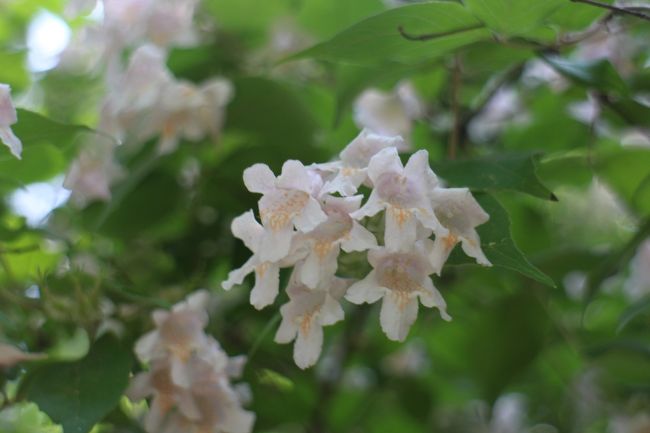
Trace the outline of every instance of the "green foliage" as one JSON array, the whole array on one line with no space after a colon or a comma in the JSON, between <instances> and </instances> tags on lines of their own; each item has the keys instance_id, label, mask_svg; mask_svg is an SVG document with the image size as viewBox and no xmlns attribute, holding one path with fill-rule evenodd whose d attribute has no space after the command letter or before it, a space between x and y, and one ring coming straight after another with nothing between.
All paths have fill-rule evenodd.
<instances>
[{"instance_id":1,"label":"green foliage","mask_svg":"<svg viewBox=\"0 0 650 433\"><path fill-rule=\"evenodd\" d=\"M435 1L395 8L368 18L335 35L332 39L314 46L295 55L294 58L303 57L312 57L325 60L357 64L383 63L387 59L400 63L415 63L433 59L460 47L465 46L484 38L488 35L482 24L461 5L455 2ZM410 35L431 35L428 41L410 41L400 33L400 29Z\"/></svg>"},{"instance_id":2,"label":"green foliage","mask_svg":"<svg viewBox=\"0 0 650 433\"><path fill-rule=\"evenodd\" d=\"M113 336L104 336L93 344L87 356L81 360L71 363L56 363L44 365L34 370L26 379L24 390L26 397L33 401L56 422L62 425L65 433L86 433L111 410L117 405L122 394L127 386L132 360L129 350L125 348Z\"/></svg>"}]
</instances>

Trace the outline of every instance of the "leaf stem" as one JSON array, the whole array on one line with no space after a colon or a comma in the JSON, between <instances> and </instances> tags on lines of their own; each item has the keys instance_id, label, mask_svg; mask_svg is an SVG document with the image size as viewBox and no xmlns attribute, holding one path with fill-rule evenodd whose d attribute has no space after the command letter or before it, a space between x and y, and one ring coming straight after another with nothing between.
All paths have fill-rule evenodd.
<instances>
[{"instance_id":1,"label":"leaf stem","mask_svg":"<svg viewBox=\"0 0 650 433\"><path fill-rule=\"evenodd\" d=\"M616 13L628 15L636 17L645 20L650 21L650 15L627 8L617 6L608 4L593 0L569 0L572 2L585 4L609 10Z\"/></svg>"}]
</instances>

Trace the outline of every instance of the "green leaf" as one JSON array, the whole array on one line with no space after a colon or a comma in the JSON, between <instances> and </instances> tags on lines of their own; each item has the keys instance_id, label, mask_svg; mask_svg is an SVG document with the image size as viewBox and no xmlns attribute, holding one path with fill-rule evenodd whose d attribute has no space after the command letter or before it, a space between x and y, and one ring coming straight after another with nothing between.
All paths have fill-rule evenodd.
<instances>
[{"instance_id":1,"label":"green leaf","mask_svg":"<svg viewBox=\"0 0 650 433\"><path fill-rule=\"evenodd\" d=\"M25 385L26 397L30 400L36 402L41 409L51 417L53 421L62 425L65 433L86 433L119 403L119 399L127 386L132 360L130 352L113 337L108 335L103 337L94 344L86 357L74 363L59 363L45 365L28 374Z\"/></svg>"},{"instance_id":2,"label":"green leaf","mask_svg":"<svg viewBox=\"0 0 650 433\"><path fill-rule=\"evenodd\" d=\"M292 59L310 57L324 60L357 64L371 64L382 63L389 59L394 62L403 63L417 63L435 58L451 51L489 37L489 33L477 19L461 5L455 2L433 1L391 9L363 20L339 33L329 40L295 54ZM400 28L410 36L429 35L427 40L409 40L400 33Z\"/></svg>"},{"instance_id":3,"label":"green leaf","mask_svg":"<svg viewBox=\"0 0 650 433\"><path fill-rule=\"evenodd\" d=\"M551 287L555 287L555 283L551 278L529 262L513 241L510 227L511 223L508 213L496 199L488 194L475 194L475 198L481 206L490 216L489 221L477 228L481 241L481 247L486 256L493 265L518 272L526 276ZM465 256L456 248L449 260L450 264L472 263L471 259Z\"/></svg>"},{"instance_id":4,"label":"green leaf","mask_svg":"<svg viewBox=\"0 0 650 433\"><path fill-rule=\"evenodd\" d=\"M612 92L623 95L629 94L629 90L625 82L618 73L611 63L607 59L585 60L579 60L562 58L557 56L543 56L542 58L551 66L563 75L581 85L599 90L605 92Z\"/></svg>"},{"instance_id":5,"label":"green leaf","mask_svg":"<svg viewBox=\"0 0 650 433\"><path fill-rule=\"evenodd\" d=\"M468 187L473 190L482 191L497 191L504 190L517 191L548 200L556 200L554 195L541 181L537 175L537 166L538 154L526 153L522 154L507 154L493 155L481 158L432 162L431 166L438 175L452 186L459 187Z\"/></svg>"},{"instance_id":6,"label":"green leaf","mask_svg":"<svg viewBox=\"0 0 650 433\"><path fill-rule=\"evenodd\" d=\"M526 34L540 25L544 19L556 11L565 2L563 0L466 0L464 2L473 13L493 31L506 35L517 35Z\"/></svg>"},{"instance_id":7,"label":"green leaf","mask_svg":"<svg viewBox=\"0 0 650 433\"><path fill-rule=\"evenodd\" d=\"M636 319L640 316L646 315L650 315L650 296L646 296L633 304L625 311L624 311L619 320L617 331L620 332L631 322Z\"/></svg>"},{"instance_id":8,"label":"green leaf","mask_svg":"<svg viewBox=\"0 0 650 433\"><path fill-rule=\"evenodd\" d=\"M0 82L9 84L12 88L12 91L15 92L28 86L29 84L30 78L25 66L25 57L26 51L22 51L20 52L0 52L0 64L3 66L0 69Z\"/></svg>"},{"instance_id":9,"label":"green leaf","mask_svg":"<svg viewBox=\"0 0 650 433\"><path fill-rule=\"evenodd\" d=\"M0 432L7 433L62 433L61 427L53 424L46 414L40 411L38 407L33 403L24 402L12 405L7 407L0 412Z\"/></svg>"},{"instance_id":10,"label":"green leaf","mask_svg":"<svg viewBox=\"0 0 650 433\"><path fill-rule=\"evenodd\" d=\"M28 110L18 109L18 123L13 126L13 130L23 143L23 149L22 160L15 159L2 145L0 149L0 191L4 189L13 189L21 185L39 181L48 180L64 171L77 152L79 143L76 139L78 134L82 132L94 132L85 126L64 124L60 123Z\"/></svg>"}]
</instances>

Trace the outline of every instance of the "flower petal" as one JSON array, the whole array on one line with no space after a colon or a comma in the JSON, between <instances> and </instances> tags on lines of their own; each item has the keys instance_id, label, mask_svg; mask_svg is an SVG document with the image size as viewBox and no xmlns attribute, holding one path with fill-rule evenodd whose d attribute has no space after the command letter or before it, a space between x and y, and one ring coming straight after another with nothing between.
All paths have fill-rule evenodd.
<instances>
[{"instance_id":1,"label":"flower petal","mask_svg":"<svg viewBox=\"0 0 650 433\"><path fill-rule=\"evenodd\" d=\"M321 353L323 342L323 331L322 327L315 323L313 323L309 328L309 332L303 335L303 332L299 332L294 346L294 352L293 356L296 364L299 368L304 369L314 365L317 361Z\"/></svg>"},{"instance_id":2,"label":"flower petal","mask_svg":"<svg viewBox=\"0 0 650 433\"><path fill-rule=\"evenodd\" d=\"M377 281L376 275L376 271L372 270L365 278L350 286L350 287L345 295L345 299L355 304L369 303L373 303L379 300L386 293L386 289L380 286Z\"/></svg>"},{"instance_id":3,"label":"flower petal","mask_svg":"<svg viewBox=\"0 0 650 433\"><path fill-rule=\"evenodd\" d=\"M402 295L396 295L390 292L383 299L380 315L380 321L382 329L388 338L395 341L404 341L409 332L410 328L417 318L418 306L418 301L416 297L411 297L406 300L397 297Z\"/></svg>"},{"instance_id":4,"label":"flower petal","mask_svg":"<svg viewBox=\"0 0 650 433\"><path fill-rule=\"evenodd\" d=\"M244 170L243 177L244 183L248 190L252 192L265 194L275 188L276 179L275 176L269 167L265 164L258 163L251 166Z\"/></svg>"},{"instance_id":5,"label":"flower petal","mask_svg":"<svg viewBox=\"0 0 650 433\"><path fill-rule=\"evenodd\" d=\"M256 282L250 294L250 302L255 308L259 310L274 303L279 291L279 284L280 280L279 275L279 268L277 264L269 263L264 263L257 266L255 270Z\"/></svg>"}]
</instances>

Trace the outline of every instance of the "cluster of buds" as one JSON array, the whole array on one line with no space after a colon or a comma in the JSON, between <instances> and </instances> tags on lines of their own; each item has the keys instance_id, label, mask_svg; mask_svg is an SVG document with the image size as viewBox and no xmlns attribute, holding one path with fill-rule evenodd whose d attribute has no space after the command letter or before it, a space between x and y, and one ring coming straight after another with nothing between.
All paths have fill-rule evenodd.
<instances>
[{"instance_id":1,"label":"cluster of buds","mask_svg":"<svg viewBox=\"0 0 650 433\"><path fill-rule=\"evenodd\" d=\"M215 339L203 332L208 320L205 306L209 295L203 291L199 291L173 307L171 311L157 310L152 315L157 328L145 335L136 343L135 351L140 361L148 365L149 370L135 376L127 393L134 400L153 397L144 421L145 430L150 433L251 433L254 421L254 413L242 409L242 392L233 387L229 380L240 375L246 359L242 356L229 358Z\"/></svg>"},{"instance_id":2,"label":"cluster of buds","mask_svg":"<svg viewBox=\"0 0 650 433\"><path fill-rule=\"evenodd\" d=\"M17 122L17 113L11 97L11 88L6 84L0 83L0 141L6 145L14 156L19 159L21 158L22 148L22 143L19 138L16 137L11 128L11 126Z\"/></svg>"},{"instance_id":3,"label":"cluster of buds","mask_svg":"<svg viewBox=\"0 0 650 433\"><path fill-rule=\"evenodd\" d=\"M204 83L196 84L175 78L167 66L168 49L172 46L197 44L197 38L193 29L193 16L199 0L103 0L103 18L97 23L91 23L79 33L77 38L62 56L62 67L77 69L81 61L91 59L92 67L103 72L106 90L101 109L97 129L114 138L110 140L99 138L93 139L74 163L66 179L65 186L73 191L74 200L83 204L89 200L110 200L110 187L121 172L114 162L114 154L117 143L136 145L158 138L159 153L173 153L181 139L196 141L209 136L216 141L223 125L225 107L233 97L233 88L230 82L222 78L214 78ZM85 11L96 5L96 1L74 0L68 5L71 12ZM124 65L123 58L129 58Z\"/></svg>"},{"instance_id":4,"label":"cluster of buds","mask_svg":"<svg viewBox=\"0 0 650 433\"><path fill-rule=\"evenodd\" d=\"M282 344L295 340L294 360L301 369L314 365L320 356L323 340L323 327L343 320L344 312L340 302L343 298L355 304L382 302L380 320L383 331L392 340L403 341L416 318L419 305L438 308L443 319L450 320L444 299L434 285L430 275L439 274L456 243L461 243L463 251L482 265L490 265L481 248L476 226L485 223L489 218L467 188L444 188L430 167L427 152L423 150L413 153L404 167L396 149L405 147L401 137L377 135L364 130L340 154L340 160L307 166L295 160L286 161L278 178L265 164L255 164L244 171L243 179L249 191L262 194L258 204L260 224L251 210L232 220L232 231L254 254L241 268L231 272L222 287L227 290L242 282L248 274L255 273L255 284L250 295L250 302L257 310L273 304L279 292L279 268L294 267L286 291L290 302L281 307L282 322L274 340ZM373 270L359 282L337 276L338 260L342 250L347 253L367 251L367 259ZM363 225L364 221L384 212L383 246L378 244L376 235ZM363 194L359 194L361 185L372 189L365 203Z\"/></svg>"}]
</instances>

